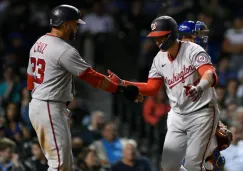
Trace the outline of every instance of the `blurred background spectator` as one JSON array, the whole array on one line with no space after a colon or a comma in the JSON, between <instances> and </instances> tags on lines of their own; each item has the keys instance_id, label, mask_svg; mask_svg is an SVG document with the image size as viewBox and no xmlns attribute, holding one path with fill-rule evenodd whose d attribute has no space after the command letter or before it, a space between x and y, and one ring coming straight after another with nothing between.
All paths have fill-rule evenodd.
<instances>
[{"instance_id":1,"label":"blurred background spectator","mask_svg":"<svg viewBox=\"0 0 243 171\"><path fill-rule=\"evenodd\" d=\"M20 93L19 95L20 87L17 76L15 72L13 67L9 66L6 66L6 68L4 68L3 80L2 81L0 84L0 98L2 106L7 106L5 105L9 102L13 102L18 103L20 99Z\"/></svg>"},{"instance_id":2,"label":"blurred background spectator","mask_svg":"<svg viewBox=\"0 0 243 171\"><path fill-rule=\"evenodd\" d=\"M145 157L143 157L139 156L137 149L137 143L133 140L127 140L123 148L123 155L122 159L111 165L111 171L125 171L123 170L130 171L138 171L136 170L143 171L152 171L153 169L149 160Z\"/></svg>"},{"instance_id":3,"label":"blurred background spectator","mask_svg":"<svg viewBox=\"0 0 243 171\"><path fill-rule=\"evenodd\" d=\"M47 161L44 155L41 150L41 148L38 142L38 140L34 140L32 143L31 151L33 156L27 159L24 163L28 170L29 171L43 171L48 169Z\"/></svg>"},{"instance_id":4,"label":"blurred background spectator","mask_svg":"<svg viewBox=\"0 0 243 171\"><path fill-rule=\"evenodd\" d=\"M0 140L0 167L1 171L26 171L26 170L19 160L19 155L14 152L16 144L15 143L15 142L7 138L3 138L1 139Z\"/></svg>"},{"instance_id":5,"label":"blurred background spectator","mask_svg":"<svg viewBox=\"0 0 243 171\"><path fill-rule=\"evenodd\" d=\"M112 164L116 162L122 158L122 149L124 145L125 141L124 139L119 137L117 134L117 132L115 124L112 122L105 122L102 129L102 138L99 140L93 142L95 143L91 144L91 148L95 150L96 151L98 156L101 161L101 164L105 167L110 166L110 164Z\"/></svg>"},{"instance_id":6,"label":"blurred background spectator","mask_svg":"<svg viewBox=\"0 0 243 171\"><path fill-rule=\"evenodd\" d=\"M102 168L101 163L101 162L97 155L95 150L87 148L85 149L83 149L82 153L80 155L78 163L78 167L76 167L80 170L78 171L106 171Z\"/></svg>"},{"instance_id":7,"label":"blurred background spectator","mask_svg":"<svg viewBox=\"0 0 243 171\"><path fill-rule=\"evenodd\" d=\"M230 63L230 67L234 69L240 69L241 67L241 62L243 62L243 16L241 13L239 16L239 14L233 18L233 24L231 28L228 28L225 34L225 36L223 46L223 51L229 53L229 54L231 58Z\"/></svg>"},{"instance_id":8,"label":"blurred background spectator","mask_svg":"<svg viewBox=\"0 0 243 171\"><path fill-rule=\"evenodd\" d=\"M231 126L230 129L231 133L232 131L233 136L233 140L231 145L226 150L222 151L222 155L225 157L226 161L225 168L226 170L235 171L242 171L243 169L243 148L242 131L242 125L238 126Z\"/></svg>"},{"instance_id":9,"label":"blurred background spectator","mask_svg":"<svg viewBox=\"0 0 243 171\"><path fill-rule=\"evenodd\" d=\"M0 162L16 164L21 163L21 169L30 170L45 170L47 164L41 151L28 116L28 107L31 97L26 87L26 71L29 55L29 51L34 42L42 35L50 31L49 18L50 10L57 5L64 4L74 5L81 10L81 16L87 24L80 27L77 37L71 44L77 48L83 58L98 71L105 74L108 68L126 80L146 81L154 57L157 53L158 49L154 42L146 36L149 31L152 20L161 15L171 15L179 24L184 20L200 20L206 23L210 31L209 43L207 49L217 70L219 78L219 84L216 88L217 96L221 113L220 117L223 123L230 127L237 137L230 148L222 152L226 157L226 171L234 171L234 168L242 168L242 163L240 151L243 132L241 128L243 124L243 73L242 65L243 59L243 1L237 0L226 1L212 0L127 0L84 0L80 1L72 0L47 1L29 0L0 0L0 121L0 139L11 143L0 152L6 156ZM109 167L118 161L132 160L134 151L138 152L141 158L145 157L155 170L159 169L164 138L166 133L166 126L167 114L170 109L167 98L163 89L154 97L145 98L144 104L132 104L121 97L112 95L90 87L78 79L75 79L76 91L76 97L68 106L72 113L70 120L70 126L73 139L73 151L76 171L88 169L109 170ZM126 139L134 139L136 143L136 148L132 145L123 149ZM13 146L17 146L15 150L11 151ZM126 168L135 169L131 165ZM239 159L234 161L234 155Z\"/></svg>"}]
</instances>

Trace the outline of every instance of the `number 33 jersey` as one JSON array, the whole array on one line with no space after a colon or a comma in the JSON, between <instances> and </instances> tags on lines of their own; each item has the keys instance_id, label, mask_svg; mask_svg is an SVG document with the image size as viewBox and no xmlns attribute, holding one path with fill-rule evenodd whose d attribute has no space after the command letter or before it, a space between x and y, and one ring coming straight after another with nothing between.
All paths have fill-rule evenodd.
<instances>
[{"instance_id":1,"label":"number 33 jersey","mask_svg":"<svg viewBox=\"0 0 243 171\"><path fill-rule=\"evenodd\" d=\"M197 70L200 66L207 64L211 64L211 60L210 58L202 47L194 43L181 41L179 51L175 59L171 59L167 52L159 52L154 59L151 69L149 73L149 78L162 78L164 81L166 87L166 91L173 111L177 113L184 114L190 113L195 111L211 103L214 104L216 103L216 93L214 88L212 86L204 91L201 98L196 102L192 102L186 95L184 86L189 84L193 85L197 85L200 80L200 76Z\"/></svg>"},{"instance_id":2,"label":"number 33 jersey","mask_svg":"<svg viewBox=\"0 0 243 171\"><path fill-rule=\"evenodd\" d=\"M34 86L32 92L32 98L42 100L58 101L65 102L73 100L73 76L80 76L86 69L90 67L81 57L76 49L60 38L46 34L38 39L32 47L30 51L30 55L28 67L27 72L32 79Z\"/></svg>"}]
</instances>

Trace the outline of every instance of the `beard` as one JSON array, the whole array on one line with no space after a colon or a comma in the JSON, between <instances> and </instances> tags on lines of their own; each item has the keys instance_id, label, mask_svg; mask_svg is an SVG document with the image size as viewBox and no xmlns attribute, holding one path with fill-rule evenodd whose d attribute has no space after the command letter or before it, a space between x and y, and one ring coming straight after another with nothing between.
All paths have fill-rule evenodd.
<instances>
[{"instance_id":1,"label":"beard","mask_svg":"<svg viewBox=\"0 0 243 171\"><path fill-rule=\"evenodd\" d=\"M68 26L67 29L67 33L69 33L68 37L70 41L71 40L74 40L76 38L76 34L70 26Z\"/></svg>"},{"instance_id":2,"label":"beard","mask_svg":"<svg viewBox=\"0 0 243 171\"><path fill-rule=\"evenodd\" d=\"M75 33L71 30L70 34L69 35L69 40L74 40L76 37L76 33Z\"/></svg>"}]
</instances>

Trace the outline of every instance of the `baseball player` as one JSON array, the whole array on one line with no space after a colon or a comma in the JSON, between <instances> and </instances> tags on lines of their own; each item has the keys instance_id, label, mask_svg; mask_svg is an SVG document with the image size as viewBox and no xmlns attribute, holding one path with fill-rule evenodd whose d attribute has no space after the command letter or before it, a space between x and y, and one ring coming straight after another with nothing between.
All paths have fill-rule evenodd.
<instances>
[{"instance_id":1,"label":"baseball player","mask_svg":"<svg viewBox=\"0 0 243 171\"><path fill-rule=\"evenodd\" d=\"M205 163L204 166L207 171L221 171L225 163L225 159L224 158L220 153L220 151L226 149L230 144L232 140L232 135L223 123L219 121L216 133L209 146L209 150L208 150L210 155L205 159ZM207 27L203 22L199 21L196 22L192 21L185 21L178 25L179 37L179 39L183 41L190 41L198 44L204 48L205 49L207 48L208 36L209 31ZM225 130L221 133L224 135L219 134L220 130Z\"/></svg>"},{"instance_id":2,"label":"baseball player","mask_svg":"<svg viewBox=\"0 0 243 171\"><path fill-rule=\"evenodd\" d=\"M68 124L68 117L67 104L72 100L74 95L73 80L73 76L75 76L97 88L99 88L105 91L114 93L123 94L128 99L132 101L142 101L142 97L139 93L137 86L121 86L111 81L105 76L92 69L92 67L83 60L76 49L65 41L74 39L79 24L85 24L85 22L80 19L80 11L75 7L67 5L61 5L54 8L51 13L51 19L50 21L52 28L51 32L39 38L31 48L29 62L27 71L28 75L28 89L32 91L32 99L29 105L29 116L32 124L37 134L40 145L48 161L49 168L48 171L72 171L71 135Z\"/></svg>"},{"instance_id":3,"label":"baseball player","mask_svg":"<svg viewBox=\"0 0 243 171\"><path fill-rule=\"evenodd\" d=\"M168 129L164 143L161 166L163 171L177 171L181 170L194 171L200 171L204 169L203 166L208 150L210 144L215 133L219 119L219 111L216 98L216 93L214 87L218 83L218 78L216 74L215 69L212 65L210 58L204 49L200 46L194 43L187 41L182 41L178 40L178 27L176 22L172 17L166 16L162 16L155 19L151 25L151 31L148 36L153 38L160 50L155 57L146 83L131 82L119 79L120 78L108 70L108 72L110 79L125 86L130 84L138 86L142 95L147 96L154 96L159 90L163 83L166 87L166 91L170 101L171 111L169 112L167 121ZM184 168L181 168L181 162L185 156L185 161Z\"/></svg>"}]
</instances>

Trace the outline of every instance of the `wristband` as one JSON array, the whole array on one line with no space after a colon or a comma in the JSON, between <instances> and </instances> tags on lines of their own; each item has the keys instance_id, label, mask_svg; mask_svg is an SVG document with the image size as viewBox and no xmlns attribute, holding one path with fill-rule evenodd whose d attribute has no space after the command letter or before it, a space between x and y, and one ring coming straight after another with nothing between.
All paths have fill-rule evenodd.
<instances>
[{"instance_id":1,"label":"wristband","mask_svg":"<svg viewBox=\"0 0 243 171\"><path fill-rule=\"evenodd\" d=\"M197 87L201 87L202 89L203 90L204 90L209 87L209 81L204 79L201 79L198 85L197 86Z\"/></svg>"}]
</instances>

